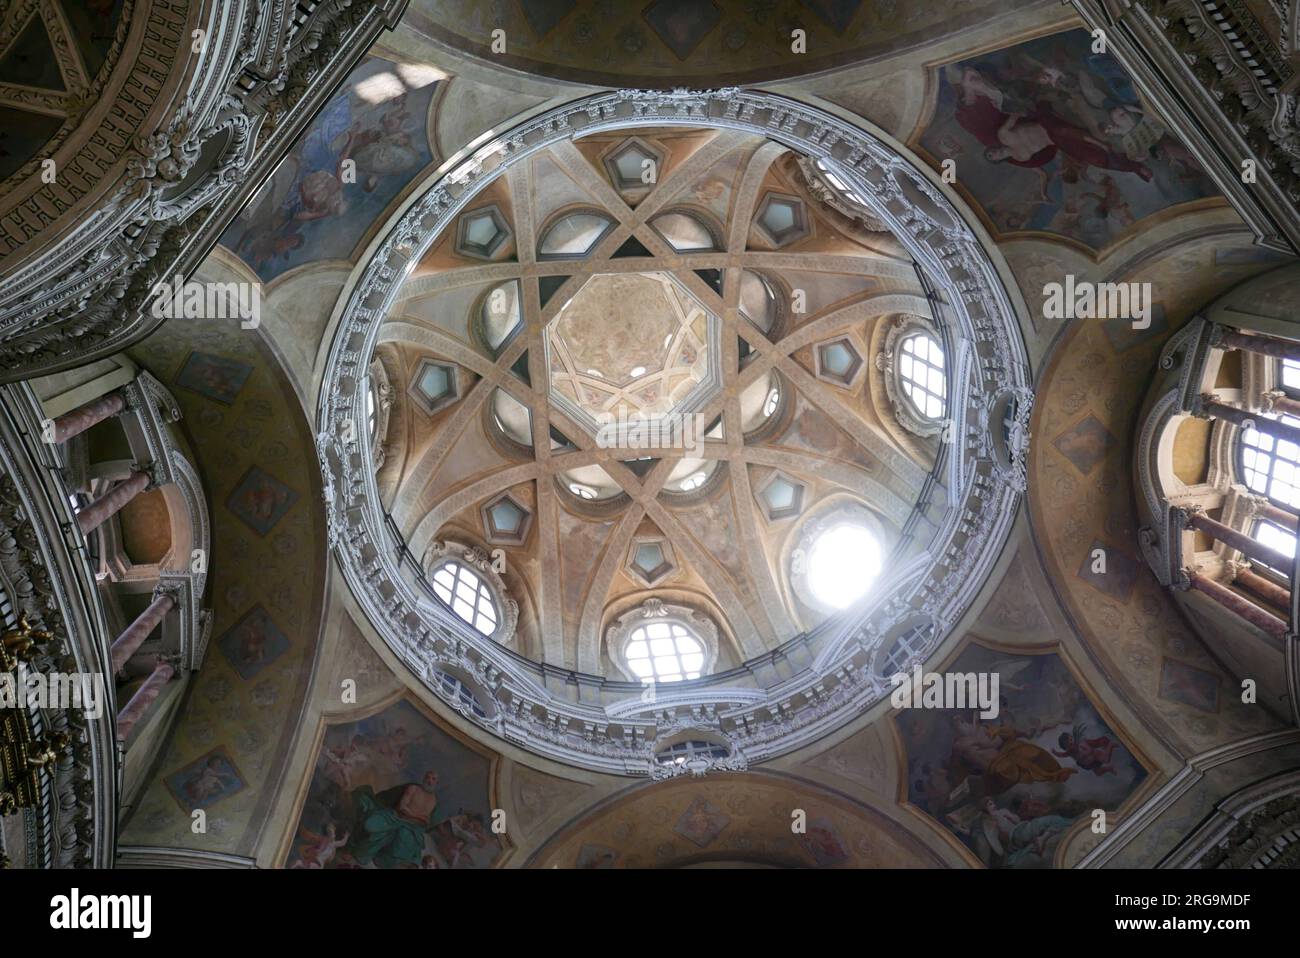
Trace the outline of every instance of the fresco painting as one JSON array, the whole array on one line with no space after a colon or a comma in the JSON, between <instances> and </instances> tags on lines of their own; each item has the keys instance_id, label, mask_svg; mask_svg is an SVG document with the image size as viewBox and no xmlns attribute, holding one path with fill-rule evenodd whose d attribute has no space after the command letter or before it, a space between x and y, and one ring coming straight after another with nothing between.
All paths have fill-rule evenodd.
<instances>
[{"instance_id":1,"label":"fresco painting","mask_svg":"<svg viewBox=\"0 0 1300 958\"><path fill-rule=\"evenodd\" d=\"M490 867L503 853L502 841L491 831L490 761L446 734L412 704L402 699L372 717L328 727L325 733L286 866L303 869L433 869Z\"/></svg>"},{"instance_id":2,"label":"fresco painting","mask_svg":"<svg viewBox=\"0 0 1300 958\"><path fill-rule=\"evenodd\" d=\"M1072 239L1096 251L1108 246L1139 220L1177 205L1218 195L1215 187L1193 156L1139 96L1131 80L1110 53L1094 52L1092 35L1080 29L1028 41L1016 46L948 64L939 70L935 113L916 141L938 167L945 159L955 160L957 182L976 201L999 234L1039 230Z\"/></svg>"},{"instance_id":3,"label":"fresco painting","mask_svg":"<svg viewBox=\"0 0 1300 958\"><path fill-rule=\"evenodd\" d=\"M1001 704L996 717L984 719L974 710L905 710L895 717L906 755L908 800L957 837L985 866L1003 868L1050 868L1061 840L1079 820L1090 821L1094 808L1114 812L1146 777L1147 771L1096 710L1059 656L1013 654L971 645L947 671L998 674Z\"/></svg>"},{"instance_id":4,"label":"fresco painting","mask_svg":"<svg viewBox=\"0 0 1300 958\"><path fill-rule=\"evenodd\" d=\"M243 259L265 282L304 263L333 259L348 259L367 230L422 168L433 160L425 124L437 84L436 72L370 56L350 75L339 94L327 103L306 133L223 235L221 243Z\"/></svg>"}]
</instances>

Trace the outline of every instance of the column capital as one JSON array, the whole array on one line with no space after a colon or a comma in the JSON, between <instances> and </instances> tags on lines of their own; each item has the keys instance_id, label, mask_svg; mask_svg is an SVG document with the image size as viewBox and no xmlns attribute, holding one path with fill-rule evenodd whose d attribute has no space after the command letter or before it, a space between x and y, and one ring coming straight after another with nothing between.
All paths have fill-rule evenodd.
<instances>
[{"instance_id":1,"label":"column capital","mask_svg":"<svg viewBox=\"0 0 1300 958\"><path fill-rule=\"evenodd\" d=\"M142 473L148 476L149 481L145 491L151 490L167 484L168 480L161 464L154 461L132 462L132 471Z\"/></svg>"},{"instance_id":2,"label":"column capital","mask_svg":"<svg viewBox=\"0 0 1300 958\"><path fill-rule=\"evenodd\" d=\"M180 583L173 581L160 581L155 587L151 599L155 601L162 598L170 598L174 606L178 608L182 605L183 593L184 591Z\"/></svg>"},{"instance_id":3,"label":"column capital","mask_svg":"<svg viewBox=\"0 0 1300 958\"><path fill-rule=\"evenodd\" d=\"M1217 393L1209 392L1199 393L1192 401L1188 411L1193 417L1204 419L1208 419L1212 418L1207 411L1206 407L1210 404L1220 402L1220 398Z\"/></svg>"},{"instance_id":4,"label":"column capital","mask_svg":"<svg viewBox=\"0 0 1300 958\"><path fill-rule=\"evenodd\" d=\"M1251 562L1234 559L1230 559L1223 562L1224 582L1230 584L1242 573L1252 569Z\"/></svg>"}]
</instances>

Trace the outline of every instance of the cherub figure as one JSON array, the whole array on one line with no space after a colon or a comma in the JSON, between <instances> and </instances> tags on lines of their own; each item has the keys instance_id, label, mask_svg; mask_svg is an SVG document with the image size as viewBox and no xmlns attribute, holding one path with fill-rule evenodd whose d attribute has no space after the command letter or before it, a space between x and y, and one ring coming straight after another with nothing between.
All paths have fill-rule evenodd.
<instances>
[{"instance_id":1,"label":"cherub figure","mask_svg":"<svg viewBox=\"0 0 1300 958\"><path fill-rule=\"evenodd\" d=\"M1052 754L1060 758L1069 757L1082 769L1090 771L1099 777L1105 774L1118 774L1111 763L1112 752L1118 747L1118 743L1112 741L1106 736L1089 739L1083 737L1086 727L1082 724L1075 724L1071 733L1062 733L1057 741L1062 751L1052 750Z\"/></svg>"}]
</instances>

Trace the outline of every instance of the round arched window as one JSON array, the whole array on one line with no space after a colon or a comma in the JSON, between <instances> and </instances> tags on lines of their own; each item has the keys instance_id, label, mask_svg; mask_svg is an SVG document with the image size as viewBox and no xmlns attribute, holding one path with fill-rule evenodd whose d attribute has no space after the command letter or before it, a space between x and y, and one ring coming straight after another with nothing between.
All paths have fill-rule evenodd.
<instances>
[{"instance_id":1,"label":"round arched window","mask_svg":"<svg viewBox=\"0 0 1300 958\"><path fill-rule=\"evenodd\" d=\"M485 636L491 636L496 632L500 618L493 592L481 576L459 561L450 560L437 567L432 576L434 593L462 620Z\"/></svg>"},{"instance_id":2,"label":"round arched window","mask_svg":"<svg viewBox=\"0 0 1300 958\"><path fill-rule=\"evenodd\" d=\"M905 338L901 344L898 365L898 375L904 394L917 412L926 419L935 420L943 417L946 401L945 357L942 348L935 338L927 332L918 332Z\"/></svg>"},{"instance_id":3,"label":"round arched window","mask_svg":"<svg viewBox=\"0 0 1300 958\"><path fill-rule=\"evenodd\" d=\"M864 524L847 520L830 526L819 533L813 541L806 557L806 573L808 588L818 601L834 609L846 608L865 595L880 573L883 559L880 543L874 533Z\"/></svg>"},{"instance_id":4,"label":"round arched window","mask_svg":"<svg viewBox=\"0 0 1300 958\"><path fill-rule=\"evenodd\" d=\"M686 625L675 621L661 621L639 625L630 632L622 653L629 669L641 681L670 682L699 678L704 666L705 652L703 643Z\"/></svg>"}]
</instances>

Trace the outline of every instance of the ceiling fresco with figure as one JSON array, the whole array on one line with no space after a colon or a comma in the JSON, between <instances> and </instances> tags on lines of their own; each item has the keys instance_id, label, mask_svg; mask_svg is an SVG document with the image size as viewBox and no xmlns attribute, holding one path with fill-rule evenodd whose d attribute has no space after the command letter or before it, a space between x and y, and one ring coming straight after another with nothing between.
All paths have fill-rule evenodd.
<instances>
[{"instance_id":1,"label":"ceiling fresco with figure","mask_svg":"<svg viewBox=\"0 0 1300 958\"><path fill-rule=\"evenodd\" d=\"M502 839L492 831L493 783L490 761L439 728L417 705L403 698L373 715L326 727L286 868L378 868L489 868L505 855Z\"/></svg>"},{"instance_id":2,"label":"ceiling fresco with figure","mask_svg":"<svg viewBox=\"0 0 1300 958\"><path fill-rule=\"evenodd\" d=\"M1124 70L1109 53L1094 51L1095 41L1087 30L1071 30L943 65L931 78L937 87L933 114L911 141L938 167L953 159L960 189L973 199L996 235L1041 234L1073 240L1095 255L1132 231L1134 224L1165 213L1182 204L1215 200L1218 191L1189 151L1141 98Z\"/></svg>"},{"instance_id":3,"label":"ceiling fresco with figure","mask_svg":"<svg viewBox=\"0 0 1300 958\"><path fill-rule=\"evenodd\" d=\"M1207 304L1236 285L1293 260L1261 246L1131 79L1057 3L572 2L412 3L400 27L361 63L222 237L202 276L265 283L260 329L172 321L132 352L179 400L213 514L212 643L152 780L125 822L123 842L238 853L275 868L1073 867L1102 840L1089 830L1094 808L1127 823L1198 755L1286 727L1274 712L1242 703L1233 675L1184 620L1139 551L1133 454L1139 411L1162 346ZM877 123L938 174L955 159L953 198L986 229L1024 330L1036 387L1025 506L1000 571L934 661L950 670L1000 673L1000 715L882 708L761 768L651 783L570 768L488 734L457 713L484 706L466 684L451 706L394 656L354 600L328 546L312 413L341 295L366 267L365 250L447 159L490 129L507 130L564 84L716 85L762 80ZM813 519L861 507L884 542L899 534L943 441L906 426L889 370L899 332L932 312L904 246L780 143L732 130L643 126L582 137L532 153L475 194L412 268L383 323L371 369L381 505L426 572L450 556L500 556L506 649L537 662L621 682L639 679L610 636L633 628L648 599L692 609L717 630L706 670L735 669L836 617L795 567ZM1081 280L1150 283L1151 324L1046 319L1042 287L1069 271ZM600 445L600 427L624 411L702 415L698 446L639 453ZM1207 773L1128 854L1148 867L1192 830L1233 787L1227 772ZM788 55L793 28L808 29L808 54ZM355 678L362 700L340 704L338 688ZM1251 774L1272 774L1276 758L1250 758ZM208 813L207 834L190 830L193 810ZM506 53L488 49L495 28L506 30ZM491 829L495 809L510 823L504 836Z\"/></svg>"},{"instance_id":4,"label":"ceiling fresco with figure","mask_svg":"<svg viewBox=\"0 0 1300 958\"><path fill-rule=\"evenodd\" d=\"M1145 767L1091 703L1058 654L1023 655L971 645L947 668L950 672L999 675L1001 704L998 716L987 719L977 711L918 709L902 712L895 719L908 764L907 799L949 829L988 867L1025 868L1051 867L1062 838L1076 825L1092 826L1094 808L1113 815L1148 775Z\"/></svg>"},{"instance_id":5,"label":"ceiling fresco with figure","mask_svg":"<svg viewBox=\"0 0 1300 958\"><path fill-rule=\"evenodd\" d=\"M370 56L346 78L342 90L325 105L299 141L228 228L220 240L268 282L294 267L325 260L349 260L394 199L436 160L436 152L430 141L430 118L435 108L441 74L437 69Z\"/></svg>"}]
</instances>

